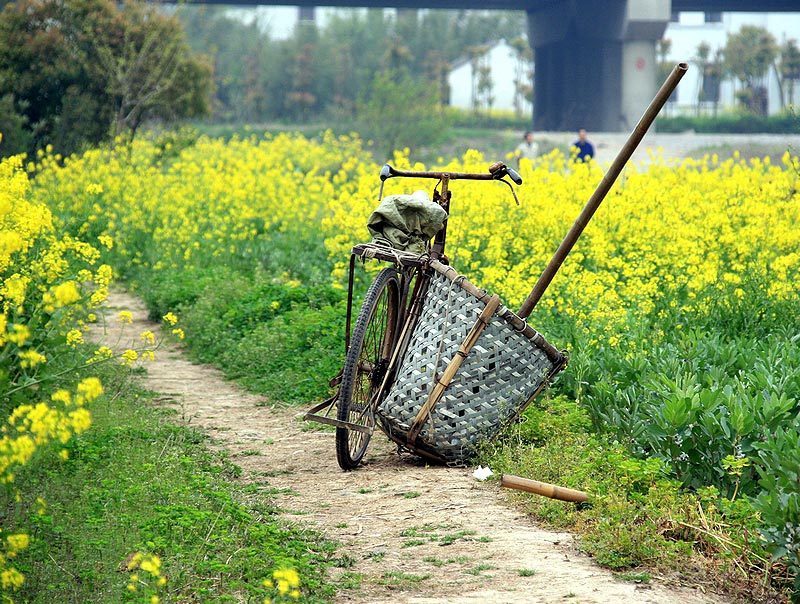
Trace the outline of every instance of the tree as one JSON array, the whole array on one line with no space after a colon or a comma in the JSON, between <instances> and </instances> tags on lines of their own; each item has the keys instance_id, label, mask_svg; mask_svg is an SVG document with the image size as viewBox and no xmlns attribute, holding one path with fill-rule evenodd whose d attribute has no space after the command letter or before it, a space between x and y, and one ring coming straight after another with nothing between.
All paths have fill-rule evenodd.
<instances>
[{"instance_id":1,"label":"tree","mask_svg":"<svg viewBox=\"0 0 800 604\"><path fill-rule=\"evenodd\" d=\"M710 102L713 106L713 113L716 117L720 97L719 90L722 77L722 58L721 51L717 50L712 57L710 44L702 41L698 46L696 51L697 55L695 59L701 70L701 74L700 87L698 91L698 113L701 104Z\"/></svg>"},{"instance_id":2,"label":"tree","mask_svg":"<svg viewBox=\"0 0 800 604\"><path fill-rule=\"evenodd\" d=\"M196 54L206 54L213 65L212 110L216 119L256 121L261 119L277 106L282 106L283 98L276 93L276 84L283 69L281 62L273 59L279 51L279 44L271 39L256 19L246 23L229 15L225 9L208 5L190 5L183 3L177 8L176 15L181 21L187 42Z\"/></svg>"},{"instance_id":3,"label":"tree","mask_svg":"<svg viewBox=\"0 0 800 604\"><path fill-rule=\"evenodd\" d=\"M207 100L210 72L186 50L176 20L158 15L155 9L126 4L120 10L111 0L20 0L6 6L0 15L0 97L12 96L14 108L30 134L31 146L28 151L51 144L61 153L67 154L107 139L122 126L134 132L143 119L150 117L166 119L196 115L208 110ZM1 149L1 154L8 154L9 149ZM161 51L166 51L167 59L162 58Z\"/></svg>"},{"instance_id":4,"label":"tree","mask_svg":"<svg viewBox=\"0 0 800 604\"><path fill-rule=\"evenodd\" d=\"M127 133L132 139L143 121L149 118L169 120L206 114L210 111L209 101L211 81L211 68L206 62L192 58L177 18L161 15L151 7L136 3L127 3L122 8L123 37L121 41L96 39L98 54L109 81L107 85L117 112L112 128L112 136Z\"/></svg>"},{"instance_id":5,"label":"tree","mask_svg":"<svg viewBox=\"0 0 800 604\"><path fill-rule=\"evenodd\" d=\"M0 156L6 156L15 154L31 147L31 135L29 131L26 127L26 122L25 117L17 113L14 106L14 97L10 94L0 98Z\"/></svg>"},{"instance_id":6,"label":"tree","mask_svg":"<svg viewBox=\"0 0 800 604\"><path fill-rule=\"evenodd\" d=\"M515 61L514 90L515 90L513 102L516 116L521 118L523 102L527 101L532 103L533 95L533 77L532 68L534 55L531 47L526 37L518 36L510 41L510 45L514 52Z\"/></svg>"},{"instance_id":7,"label":"tree","mask_svg":"<svg viewBox=\"0 0 800 604\"><path fill-rule=\"evenodd\" d=\"M795 84L800 78L800 52L794 39L789 39L784 42L780 49L780 58L776 68L778 75L778 79L781 89L781 106L785 108L785 104L794 105L794 92ZM787 100L784 103L784 92Z\"/></svg>"},{"instance_id":8,"label":"tree","mask_svg":"<svg viewBox=\"0 0 800 604\"><path fill-rule=\"evenodd\" d=\"M768 104L766 80L770 67L773 63L777 55L777 43L771 33L764 28L745 24L737 33L729 34L726 45L723 50L724 64L726 72L737 79L742 83L743 88L737 92L737 98L751 111L757 115L767 115Z\"/></svg>"},{"instance_id":9,"label":"tree","mask_svg":"<svg viewBox=\"0 0 800 604\"><path fill-rule=\"evenodd\" d=\"M470 61L471 89L471 102L474 112L478 113L482 104L482 97L486 88L486 74L490 73L486 65L486 56L490 47L483 45L475 45L466 48Z\"/></svg>"},{"instance_id":10,"label":"tree","mask_svg":"<svg viewBox=\"0 0 800 604\"><path fill-rule=\"evenodd\" d=\"M304 22L297 25L293 52L287 53L286 64L288 69L289 81L285 89L287 93L284 99L286 115L295 120L308 121L312 113L317 113L321 99L318 86L318 80L321 73L317 66L318 30L314 22Z\"/></svg>"},{"instance_id":11,"label":"tree","mask_svg":"<svg viewBox=\"0 0 800 604\"><path fill-rule=\"evenodd\" d=\"M427 144L437 139L447 127L446 121L437 109L439 99L436 98L436 88L413 79L406 73L386 70L378 72L374 77L367 99L358 106L359 131L365 138L372 139L377 151L389 158L392 152L401 148Z\"/></svg>"},{"instance_id":12,"label":"tree","mask_svg":"<svg viewBox=\"0 0 800 604\"><path fill-rule=\"evenodd\" d=\"M490 113L495 99L493 92L494 83L491 76L491 66L488 62L488 54L477 68L477 81L478 105L484 105L488 113Z\"/></svg>"},{"instance_id":13,"label":"tree","mask_svg":"<svg viewBox=\"0 0 800 604\"><path fill-rule=\"evenodd\" d=\"M524 12L430 10L426 11L402 10L396 14L382 9L353 10L341 9L334 12L324 27L315 28L315 35L309 35L308 28L298 27L289 40L271 40L261 28L249 27L222 12L190 4L179 7L178 13L187 28L187 37L196 49L208 49L218 67L215 71L216 106L217 116L227 119L305 119L325 115L347 122L355 117L356 109L368 101L375 73L382 69L398 70L410 74L415 80L428 82L441 102L449 97L448 74L451 65L465 56L467 47L502 38L512 39L521 35L525 28ZM248 105L243 99L257 98L252 87L257 81L265 101L257 103L261 114L242 113L241 108ZM246 75L243 68L252 66L253 72Z\"/></svg>"},{"instance_id":14,"label":"tree","mask_svg":"<svg viewBox=\"0 0 800 604\"><path fill-rule=\"evenodd\" d=\"M16 112L25 119L25 127L30 131L32 144L40 148L59 139L56 147L65 152L75 151L81 140L94 144L107 136L113 113L111 102L97 103L97 99L107 98L107 82L98 66L98 59L93 42L94 32L100 32L112 39L122 33L121 23L112 5L104 0L75 0L68 2L21 0L6 6L0 16L0 96L11 95Z\"/></svg>"}]
</instances>

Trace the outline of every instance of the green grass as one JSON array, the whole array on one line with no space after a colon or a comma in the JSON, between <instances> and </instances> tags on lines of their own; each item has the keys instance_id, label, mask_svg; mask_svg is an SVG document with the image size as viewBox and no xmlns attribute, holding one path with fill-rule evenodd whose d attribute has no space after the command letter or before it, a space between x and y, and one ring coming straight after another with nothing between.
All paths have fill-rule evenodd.
<instances>
[{"instance_id":1,"label":"green grass","mask_svg":"<svg viewBox=\"0 0 800 604\"><path fill-rule=\"evenodd\" d=\"M211 452L201 432L175 425L175 413L152 405L148 393L133 388L127 377L117 372L103 375L106 394L92 405L93 427L68 443L69 461L46 459L28 471L19 472L16 486L21 500L5 497L4 527L27 528L32 541L14 562L25 577L24 587L13 597L15 602L64 604L94 602L114 603L131 601L125 562L135 551L158 555L168 584L157 589L163 601L237 602L260 601L271 594L262 584L276 568L293 567L300 575L304 602L328 602L335 588L325 581L325 570L336 550L336 545L309 531L295 528L278 519L269 496L256 484L244 489L235 481L241 471L223 454Z\"/></svg>"}]
</instances>

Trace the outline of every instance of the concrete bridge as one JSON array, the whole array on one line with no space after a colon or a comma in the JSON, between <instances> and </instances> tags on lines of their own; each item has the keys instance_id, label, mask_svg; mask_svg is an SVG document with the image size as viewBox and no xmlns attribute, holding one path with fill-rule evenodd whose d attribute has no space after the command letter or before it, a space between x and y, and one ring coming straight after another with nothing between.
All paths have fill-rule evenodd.
<instances>
[{"instance_id":1,"label":"concrete bridge","mask_svg":"<svg viewBox=\"0 0 800 604\"><path fill-rule=\"evenodd\" d=\"M678 11L729 12L800 12L800 0L190 0L190 2L244 5L286 5L304 7L331 6L347 8L364 7L383 7L405 9L461 9L526 11L530 42L536 53L534 81L534 127L541 130L574 130L580 127L610 132L628 130L635 125L660 85L657 76L656 44L662 37L672 13Z\"/></svg>"}]
</instances>

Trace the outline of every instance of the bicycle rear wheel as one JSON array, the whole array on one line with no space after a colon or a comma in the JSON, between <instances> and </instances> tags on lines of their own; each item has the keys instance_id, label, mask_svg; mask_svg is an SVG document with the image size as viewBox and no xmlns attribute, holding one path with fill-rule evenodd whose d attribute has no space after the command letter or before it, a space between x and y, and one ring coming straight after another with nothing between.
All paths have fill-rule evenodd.
<instances>
[{"instance_id":1,"label":"bicycle rear wheel","mask_svg":"<svg viewBox=\"0 0 800 604\"><path fill-rule=\"evenodd\" d=\"M393 268L386 268L380 272L368 290L357 319L345 360L337 404L337 419L368 428L374 427L375 401L371 400L377 393L387 372L393 348L397 338L400 316L400 285L397 273ZM336 428L336 448L338 464L346 471L355 468L362 460L370 439L369 433L341 427Z\"/></svg>"}]
</instances>

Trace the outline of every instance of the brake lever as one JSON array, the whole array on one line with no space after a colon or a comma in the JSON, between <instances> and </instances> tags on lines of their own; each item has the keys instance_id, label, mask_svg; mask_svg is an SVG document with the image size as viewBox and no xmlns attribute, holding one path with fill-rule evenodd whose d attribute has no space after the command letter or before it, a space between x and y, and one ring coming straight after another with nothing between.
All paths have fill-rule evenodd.
<instances>
[{"instance_id":1,"label":"brake lever","mask_svg":"<svg viewBox=\"0 0 800 604\"><path fill-rule=\"evenodd\" d=\"M392 172L392 168L387 162L382 168L380 174L380 180L381 182L379 192L378 201L382 200L383 189L385 181L393 176Z\"/></svg>"},{"instance_id":2,"label":"brake lever","mask_svg":"<svg viewBox=\"0 0 800 604\"><path fill-rule=\"evenodd\" d=\"M514 188L511 183L506 180L504 179L506 178L500 178L499 181L504 183L509 186L510 189L515 200L517 206L521 205L518 199Z\"/></svg>"},{"instance_id":3,"label":"brake lever","mask_svg":"<svg viewBox=\"0 0 800 604\"><path fill-rule=\"evenodd\" d=\"M489 171L495 179L508 185L515 200L516 205L520 205L519 201L516 195L514 188L511 183L503 177L508 176L518 185L522 185L522 178L516 171L501 162L495 162L489 169Z\"/></svg>"}]
</instances>

